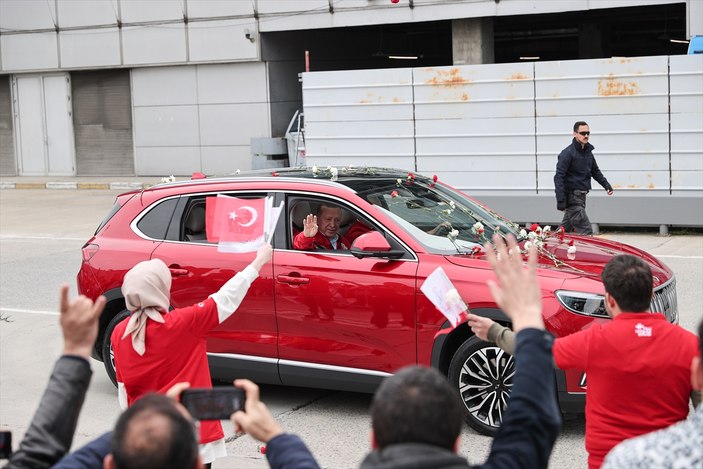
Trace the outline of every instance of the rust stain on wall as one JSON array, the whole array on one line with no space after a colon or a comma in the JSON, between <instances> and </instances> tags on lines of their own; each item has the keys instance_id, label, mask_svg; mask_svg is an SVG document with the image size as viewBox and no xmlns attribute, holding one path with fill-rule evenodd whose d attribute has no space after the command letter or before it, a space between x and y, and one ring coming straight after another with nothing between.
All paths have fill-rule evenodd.
<instances>
[{"instance_id":1,"label":"rust stain on wall","mask_svg":"<svg viewBox=\"0 0 703 469\"><path fill-rule=\"evenodd\" d=\"M639 85L634 81L623 81L612 76L598 81L598 96L632 96L640 93Z\"/></svg>"},{"instance_id":2,"label":"rust stain on wall","mask_svg":"<svg viewBox=\"0 0 703 469\"><path fill-rule=\"evenodd\" d=\"M655 184L653 183L649 183L647 187L650 189L655 189Z\"/></svg>"},{"instance_id":3,"label":"rust stain on wall","mask_svg":"<svg viewBox=\"0 0 703 469\"><path fill-rule=\"evenodd\" d=\"M531 79L531 77L522 73L518 72L513 74L508 77L507 76L507 80L526 80Z\"/></svg>"},{"instance_id":4,"label":"rust stain on wall","mask_svg":"<svg viewBox=\"0 0 703 469\"><path fill-rule=\"evenodd\" d=\"M472 80L467 79L461 76L458 68L454 67L449 70L437 70L434 76L425 82L426 84L435 85L447 85L451 86L456 85L462 85L467 84L472 82Z\"/></svg>"},{"instance_id":5,"label":"rust stain on wall","mask_svg":"<svg viewBox=\"0 0 703 469\"><path fill-rule=\"evenodd\" d=\"M470 98L468 94L467 93L463 93L461 96L461 100L464 101L468 101Z\"/></svg>"},{"instance_id":6,"label":"rust stain on wall","mask_svg":"<svg viewBox=\"0 0 703 469\"><path fill-rule=\"evenodd\" d=\"M384 102L384 97L382 96L377 95L373 93L370 92L366 94L366 98L359 101L360 104L366 104L375 103L373 102L379 103Z\"/></svg>"}]
</instances>

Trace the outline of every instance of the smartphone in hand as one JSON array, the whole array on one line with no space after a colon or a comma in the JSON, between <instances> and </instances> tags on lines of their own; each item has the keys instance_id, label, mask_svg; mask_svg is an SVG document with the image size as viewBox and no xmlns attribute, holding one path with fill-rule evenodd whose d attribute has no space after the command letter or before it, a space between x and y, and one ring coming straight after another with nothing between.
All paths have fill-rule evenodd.
<instances>
[{"instance_id":1,"label":"smartphone in hand","mask_svg":"<svg viewBox=\"0 0 703 469\"><path fill-rule=\"evenodd\" d=\"M239 410L243 410L245 401L245 395L244 390L230 386L216 386L211 389L207 388L192 388L184 390L181 394L181 402L186 408L194 419L199 420L220 420L229 419L231 414Z\"/></svg>"}]
</instances>

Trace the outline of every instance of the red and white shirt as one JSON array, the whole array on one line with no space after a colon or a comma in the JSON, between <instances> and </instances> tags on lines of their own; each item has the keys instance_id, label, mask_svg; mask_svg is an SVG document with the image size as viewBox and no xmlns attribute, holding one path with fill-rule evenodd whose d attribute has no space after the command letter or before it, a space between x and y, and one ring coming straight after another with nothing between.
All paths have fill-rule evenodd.
<instances>
[{"instance_id":1,"label":"red and white shirt","mask_svg":"<svg viewBox=\"0 0 703 469\"><path fill-rule=\"evenodd\" d=\"M133 348L130 335L122 340L128 321L123 321L116 326L111 337L114 353L117 381L124 384L129 405L148 392L164 393L177 382L189 382L192 388L212 387L206 352L206 333L219 324L217 305L211 297L193 306L173 310L163 315L164 323L149 321L145 337L146 351L141 357ZM204 421L200 423L201 435L200 443L207 443L224 437L224 433L219 421Z\"/></svg>"},{"instance_id":2,"label":"red and white shirt","mask_svg":"<svg viewBox=\"0 0 703 469\"><path fill-rule=\"evenodd\" d=\"M690 368L692 360L697 354L698 338L692 333L676 325L668 323L663 314L633 313L620 313L611 322L595 325L582 332L556 339L553 350L556 365L562 369L581 369L587 373L586 434L585 447L589 454L589 469L600 467L606 454L617 444L624 440L666 427L686 418L689 410L688 402L691 391Z\"/></svg>"}]
</instances>

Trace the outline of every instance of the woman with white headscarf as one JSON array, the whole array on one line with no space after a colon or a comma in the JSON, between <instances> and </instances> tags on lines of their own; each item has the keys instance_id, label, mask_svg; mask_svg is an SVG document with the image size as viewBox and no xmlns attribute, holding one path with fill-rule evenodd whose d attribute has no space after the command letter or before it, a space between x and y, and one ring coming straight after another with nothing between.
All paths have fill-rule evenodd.
<instances>
[{"instance_id":1,"label":"woman with white headscarf","mask_svg":"<svg viewBox=\"0 0 703 469\"><path fill-rule=\"evenodd\" d=\"M212 387L206 352L206 334L228 318L239 306L263 265L271 259L272 249L268 243L259 249L253 262L229 280L216 292L203 301L194 305L169 311L170 301L171 274L165 263L158 258L136 264L125 276L122 290L130 316L115 327L111 339L114 355L120 405L123 409L149 391L165 392L177 382L189 382L191 387ZM200 422L201 457L205 465L226 455L223 428L217 420Z\"/></svg>"}]
</instances>

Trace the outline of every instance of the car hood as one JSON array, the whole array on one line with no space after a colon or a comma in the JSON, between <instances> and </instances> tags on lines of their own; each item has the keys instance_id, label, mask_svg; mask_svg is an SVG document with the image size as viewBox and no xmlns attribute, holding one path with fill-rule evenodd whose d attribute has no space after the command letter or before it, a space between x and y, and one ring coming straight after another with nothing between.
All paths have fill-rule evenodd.
<instances>
[{"instance_id":1,"label":"car hood","mask_svg":"<svg viewBox=\"0 0 703 469\"><path fill-rule=\"evenodd\" d=\"M539 275L547 277L558 277L566 279L581 277L592 278L600 282L600 275L606 263L615 256L625 254L636 256L648 263L652 271L655 288L660 285L667 282L673 275L672 271L664 264L651 254L634 247L602 238L572 235L565 235L563 241L551 236L543 247L545 252L541 253L538 261ZM485 259L485 255L479 254L474 256L458 255L446 256L448 261L456 265L468 267L476 267L475 259ZM576 250L573 258L569 260L568 251L571 241ZM519 246L524 246L525 241L521 241Z\"/></svg>"}]
</instances>

